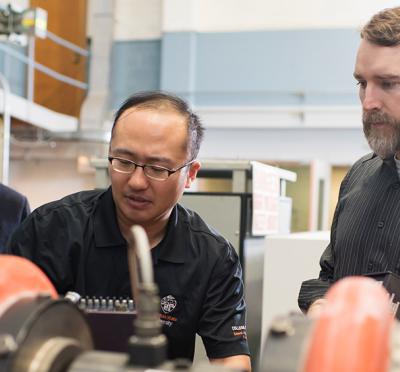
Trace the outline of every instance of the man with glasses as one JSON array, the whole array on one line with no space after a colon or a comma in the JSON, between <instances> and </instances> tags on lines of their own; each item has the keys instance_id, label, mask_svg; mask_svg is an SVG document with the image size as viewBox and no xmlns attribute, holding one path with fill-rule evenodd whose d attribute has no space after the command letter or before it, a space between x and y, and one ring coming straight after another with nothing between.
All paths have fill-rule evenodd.
<instances>
[{"instance_id":1,"label":"man with glasses","mask_svg":"<svg viewBox=\"0 0 400 372\"><path fill-rule=\"evenodd\" d=\"M127 296L131 295L126 248L132 225L141 225L148 235L153 260L155 280L159 287L161 302L160 316L169 342L169 357L193 359L196 332L202 337L209 357L212 362L249 370L250 362L245 330L245 307L241 266L232 245L210 227L195 213L176 204L184 191L195 179L201 164L196 160L203 134L203 128L198 118L183 100L165 93L151 92L134 95L128 99L116 113L109 148L109 171L112 186L106 190L86 191L71 195L36 209L13 236L8 252L26 257L40 266L50 278L59 293L74 291L84 296Z\"/></svg>"}]
</instances>

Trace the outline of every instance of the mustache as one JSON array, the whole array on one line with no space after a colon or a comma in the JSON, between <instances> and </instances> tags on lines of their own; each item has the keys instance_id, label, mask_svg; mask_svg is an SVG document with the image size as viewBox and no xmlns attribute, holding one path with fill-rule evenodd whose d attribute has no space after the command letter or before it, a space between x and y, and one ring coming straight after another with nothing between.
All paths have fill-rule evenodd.
<instances>
[{"instance_id":1,"label":"mustache","mask_svg":"<svg viewBox=\"0 0 400 372\"><path fill-rule=\"evenodd\" d=\"M391 117L385 113L381 111L375 111L367 112L363 111L363 116L362 118L364 126L370 127L374 124L381 123L385 123L393 127L397 126L396 125L396 120Z\"/></svg>"}]
</instances>

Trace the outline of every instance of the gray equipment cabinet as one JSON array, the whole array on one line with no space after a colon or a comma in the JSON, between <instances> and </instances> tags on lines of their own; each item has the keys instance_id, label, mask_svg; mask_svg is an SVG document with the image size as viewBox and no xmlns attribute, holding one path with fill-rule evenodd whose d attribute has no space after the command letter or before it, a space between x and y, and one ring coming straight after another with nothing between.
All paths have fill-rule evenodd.
<instances>
[{"instance_id":1,"label":"gray equipment cabinet","mask_svg":"<svg viewBox=\"0 0 400 372\"><path fill-rule=\"evenodd\" d=\"M247 306L247 331L253 366L257 364L260 346L262 320L264 257L265 244L264 240L265 236L253 236L251 232L252 220L252 167L255 162L231 160L204 160L197 176L200 179L204 178L215 179L226 179L230 180L231 189L226 192L214 192L204 191L186 192L180 201L182 205L197 212L206 222L217 230L233 244L240 258L244 274L245 293ZM280 180L279 189L280 193L279 202L279 233L290 233L291 205L291 199L286 196L286 181L296 182L296 174L280 168L275 168ZM110 183L108 174L107 161L103 159L93 159L92 164L96 169L96 187L101 188L107 187Z\"/></svg>"}]
</instances>

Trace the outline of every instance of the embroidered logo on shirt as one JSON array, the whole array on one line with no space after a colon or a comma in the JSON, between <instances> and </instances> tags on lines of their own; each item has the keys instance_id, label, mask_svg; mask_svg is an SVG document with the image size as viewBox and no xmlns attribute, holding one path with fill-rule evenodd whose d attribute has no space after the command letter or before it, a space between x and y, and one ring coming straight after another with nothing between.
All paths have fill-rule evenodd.
<instances>
[{"instance_id":1,"label":"embroidered logo on shirt","mask_svg":"<svg viewBox=\"0 0 400 372\"><path fill-rule=\"evenodd\" d=\"M244 325L240 325L236 326L232 326L233 335L235 336L239 336L243 338L243 339L247 339L246 326Z\"/></svg>"},{"instance_id":2,"label":"embroidered logo on shirt","mask_svg":"<svg viewBox=\"0 0 400 372\"><path fill-rule=\"evenodd\" d=\"M170 295L163 297L161 300L161 308L164 313L167 314L174 310L177 305L177 301L176 300L172 295Z\"/></svg>"},{"instance_id":3,"label":"embroidered logo on shirt","mask_svg":"<svg viewBox=\"0 0 400 372\"><path fill-rule=\"evenodd\" d=\"M177 322L177 318L173 316L161 313L160 316L161 323L165 326L170 327L171 327Z\"/></svg>"}]
</instances>

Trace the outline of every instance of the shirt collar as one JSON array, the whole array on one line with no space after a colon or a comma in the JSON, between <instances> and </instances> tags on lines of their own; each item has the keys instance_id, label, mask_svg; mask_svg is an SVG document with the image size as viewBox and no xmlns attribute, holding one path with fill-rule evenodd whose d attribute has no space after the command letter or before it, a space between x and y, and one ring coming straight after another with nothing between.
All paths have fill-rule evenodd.
<instances>
[{"instance_id":1,"label":"shirt collar","mask_svg":"<svg viewBox=\"0 0 400 372\"><path fill-rule=\"evenodd\" d=\"M388 169L391 179L392 177L392 182L393 182L397 183L399 180L399 176L396 165L395 161L394 156L391 156L382 160L383 164L387 167L385 168Z\"/></svg>"},{"instance_id":2,"label":"shirt collar","mask_svg":"<svg viewBox=\"0 0 400 372\"><path fill-rule=\"evenodd\" d=\"M126 246L127 242L122 235L119 228L116 216L115 204L112 195L111 187L109 187L100 198L96 209L94 213L94 235L96 247L113 247L122 245ZM184 263L185 259L186 235L183 231L183 221L179 223L179 214L177 204L173 209L167 225L166 233L162 241L155 247L151 251L154 264L157 264L158 260L174 263Z\"/></svg>"},{"instance_id":3,"label":"shirt collar","mask_svg":"<svg viewBox=\"0 0 400 372\"><path fill-rule=\"evenodd\" d=\"M362 158L362 163L364 163L378 156L373 152L370 153L366 155Z\"/></svg>"},{"instance_id":4,"label":"shirt collar","mask_svg":"<svg viewBox=\"0 0 400 372\"><path fill-rule=\"evenodd\" d=\"M400 179L400 159L397 159L395 154L394 159L394 160L396 167L396 169L399 177Z\"/></svg>"},{"instance_id":5,"label":"shirt collar","mask_svg":"<svg viewBox=\"0 0 400 372\"><path fill-rule=\"evenodd\" d=\"M379 157L376 153L370 153L363 158L362 162L364 163L370 160L375 159L375 161L380 162L380 166L382 164L384 164L390 168L391 168L397 172L395 160L395 157L392 155L387 158L383 158Z\"/></svg>"},{"instance_id":6,"label":"shirt collar","mask_svg":"<svg viewBox=\"0 0 400 372\"><path fill-rule=\"evenodd\" d=\"M112 195L111 187L109 187L100 198L97 206L94 212L94 236L96 247L111 247L123 245L126 245L126 242L120 231L117 221L115 206Z\"/></svg>"}]
</instances>

